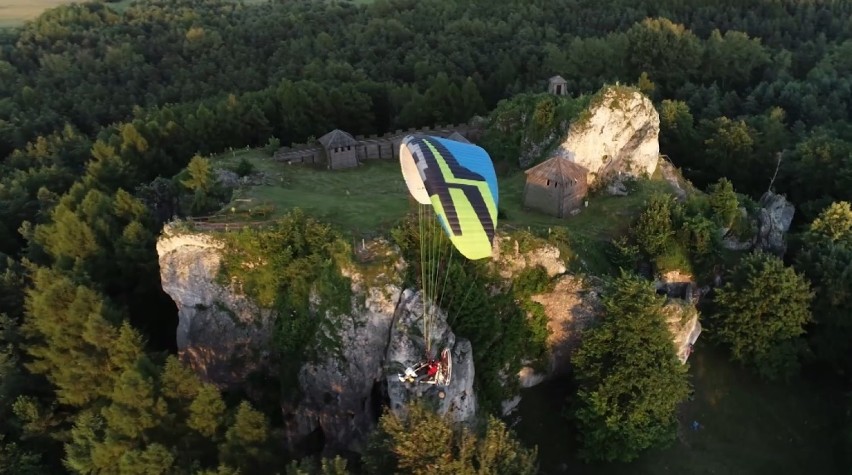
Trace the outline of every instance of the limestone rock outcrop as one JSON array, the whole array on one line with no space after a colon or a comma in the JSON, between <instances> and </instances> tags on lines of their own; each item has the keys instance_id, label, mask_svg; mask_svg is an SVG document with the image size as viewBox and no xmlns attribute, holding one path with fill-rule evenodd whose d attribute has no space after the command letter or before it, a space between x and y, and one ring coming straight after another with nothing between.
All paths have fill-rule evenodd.
<instances>
[{"instance_id":1,"label":"limestone rock outcrop","mask_svg":"<svg viewBox=\"0 0 852 475\"><path fill-rule=\"evenodd\" d=\"M691 352L692 346L697 340L702 330L698 316L698 312L693 304L681 299L669 299L663 307L663 313L666 318L666 322L672 334L677 354L679 359L682 363L686 362Z\"/></svg>"},{"instance_id":2,"label":"limestone rock outcrop","mask_svg":"<svg viewBox=\"0 0 852 475\"><path fill-rule=\"evenodd\" d=\"M328 451L361 450L378 417L381 406L386 402L396 411L410 398L437 396L437 387L422 385L408 389L395 375L422 359L424 346L417 333L423 313L420 294L400 287L402 270L405 264L387 243L372 242L358 251L374 254L384 265L372 270L369 277L352 268L342 270L352 283L351 310L344 315L325 315L333 321L336 335L326 335L340 340L341 355L329 354L316 361L305 363L298 372L299 400L281 405L286 427L284 436L293 447L313 434L321 433ZM180 357L203 378L223 388L243 385L252 373L274 365L271 338L275 318L271 311L257 307L234 286L222 284L218 279L224 244L211 235L183 230L180 226L166 225L157 245L163 288L177 304L179 316L177 339ZM452 349L453 377L438 405L440 411L459 421L471 421L475 415L476 401L473 385L475 372L470 341L455 338L442 313L434 318L433 334L437 347L447 346Z\"/></svg>"},{"instance_id":3,"label":"limestone rock outcrop","mask_svg":"<svg viewBox=\"0 0 852 475\"><path fill-rule=\"evenodd\" d=\"M291 443L295 444L312 433L321 430L326 442L326 450L333 452L341 450L361 450L379 414L377 408L381 404L374 390L382 378L385 356L391 324L400 293L399 287L387 285L365 289L363 307L353 300L353 310L350 315L339 316L337 323L342 356L330 355L315 363L305 363L299 374L299 387L303 394L296 407L288 408L292 417L288 423L288 433ZM353 280L358 285L357 275Z\"/></svg>"},{"instance_id":4,"label":"limestone rock outcrop","mask_svg":"<svg viewBox=\"0 0 852 475\"><path fill-rule=\"evenodd\" d=\"M599 293L574 275L563 275L558 277L553 288L550 292L533 296L532 300L543 305L548 319L548 328L551 332L548 338L550 353L549 367L546 375L536 374L530 367L523 368L520 375L522 387L530 387L554 376L564 374L570 369L570 354L579 342L579 332L593 321L600 308Z\"/></svg>"},{"instance_id":5,"label":"limestone rock outcrop","mask_svg":"<svg viewBox=\"0 0 852 475\"><path fill-rule=\"evenodd\" d=\"M632 176L638 176L644 174L652 175L658 167L660 118L650 99L634 89L618 86L610 86L599 92L595 100L590 104L589 109L570 125L568 133L551 156L562 155L572 152L576 163L585 167L589 171L588 180L589 185L620 173Z\"/></svg>"},{"instance_id":6,"label":"limestone rock outcrop","mask_svg":"<svg viewBox=\"0 0 852 475\"><path fill-rule=\"evenodd\" d=\"M221 263L223 244L210 235L180 232L174 226L166 225L157 244L163 290L173 299L178 309L177 345L179 358L204 379L225 387L242 383L250 373L261 368L269 358L268 346L273 322L269 311L260 308L235 289L219 283L217 277Z\"/></svg>"},{"instance_id":7,"label":"limestone rock outcrop","mask_svg":"<svg viewBox=\"0 0 852 475\"><path fill-rule=\"evenodd\" d=\"M761 208L758 215L758 232L756 246L762 250L780 255L783 255L786 250L785 234L789 229L795 213L795 206L787 201L785 197L771 192L766 192L759 201Z\"/></svg>"},{"instance_id":8,"label":"limestone rock outcrop","mask_svg":"<svg viewBox=\"0 0 852 475\"><path fill-rule=\"evenodd\" d=\"M763 194L759 202L760 207L754 215L749 217L744 207L741 211L755 232L746 239L731 235L730 230L723 230L726 234L723 238L723 246L728 249L741 251L745 250L758 249L781 256L786 252L786 233L788 232L795 214L795 206L782 195L778 195L770 191Z\"/></svg>"},{"instance_id":9,"label":"limestone rock outcrop","mask_svg":"<svg viewBox=\"0 0 852 475\"><path fill-rule=\"evenodd\" d=\"M440 311L436 311L430 318L430 339L432 343L432 357L437 357L443 348L451 349L452 360L452 374L449 385L440 387L433 385L404 383L399 380L398 374L403 374L406 367L414 367L424 359L425 340L423 327L424 307L420 292L405 290L403 294L395 316L386 356L387 380L388 396L391 410L399 413L406 403L416 398L427 398L435 400L440 415L448 414L451 420L458 422L472 422L476 411L476 399L473 386L475 373L471 343L465 339L457 339L447 324L446 315Z\"/></svg>"},{"instance_id":10,"label":"limestone rock outcrop","mask_svg":"<svg viewBox=\"0 0 852 475\"><path fill-rule=\"evenodd\" d=\"M533 250L521 253L519 241L507 236L496 235L494 240L492 254L492 263L504 279L508 279L522 270L539 265L545 269L550 277L566 272L566 267L560 256L560 252L555 246L549 245L540 246Z\"/></svg>"}]
</instances>

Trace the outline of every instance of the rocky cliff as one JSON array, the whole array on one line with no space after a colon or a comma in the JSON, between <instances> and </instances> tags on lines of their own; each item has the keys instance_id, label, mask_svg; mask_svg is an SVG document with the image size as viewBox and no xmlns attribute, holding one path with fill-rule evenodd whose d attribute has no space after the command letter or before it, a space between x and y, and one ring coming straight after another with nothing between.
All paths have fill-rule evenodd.
<instances>
[{"instance_id":1,"label":"rocky cliff","mask_svg":"<svg viewBox=\"0 0 852 475\"><path fill-rule=\"evenodd\" d=\"M581 330L594 321L595 316L601 311L599 282L594 278L586 278L565 273L565 266L557 248L546 244L524 253L518 253L517 243L503 236L495 248L504 250L494 257L504 279L511 279L526 268L542 265L555 283L550 291L533 296L532 300L542 305L548 318L550 360L546 373L537 372L531 367L524 367L518 375L522 387L534 386L554 376L566 373L570 368L570 354L579 342L578 336ZM669 298L664 309L677 353L682 362L686 362L691 348L701 331L698 312L694 306L693 290L695 285L691 276L675 272L665 274L656 287L664 289ZM504 407L504 411L511 409L512 405L507 403Z\"/></svg>"},{"instance_id":2,"label":"rocky cliff","mask_svg":"<svg viewBox=\"0 0 852 475\"><path fill-rule=\"evenodd\" d=\"M660 119L650 99L634 89L620 86L611 86L603 89L595 96L587 110L571 123L567 135L551 155L566 155L572 151L575 162L587 168L589 173L588 179L590 186L599 180L621 173L634 176L654 173L658 164Z\"/></svg>"},{"instance_id":3,"label":"rocky cliff","mask_svg":"<svg viewBox=\"0 0 852 475\"><path fill-rule=\"evenodd\" d=\"M475 370L474 369L471 343L465 339L457 339L447 323L446 316L443 312L438 311L431 320L430 340L432 341L432 357L436 357L444 347L450 349L453 363L452 375L449 386L439 388L433 385L414 385L401 382L397 375L403 373L405 368L414 366L423 360L425 344L422 327L424 312L421 292L406 290L397 308L386 354L388 371L387 384L391 410L399 413L403 408L404 404L413 399L427 397L433 400L440 414L448 414L451 419L457 422L472 422L476 409L476 399L473 387Z\"/></svg>"},{"instance_id":4,"label":"rocky cliff","mask_svg":"<svg viewBox=\"0 0 852 475\"><path fill-rule=\"evenodd\" d=\"M781 256L786 252L786 236L795 214L795 206L786 200L784 196L768 191L762 195L758 203L760 207L750 216L745 208L740 208L741 214L753 231L752 235L745 239L731 235L729 229L720 230L723 236L723 245L727 248L733 250L750 250L754 249L772 253Z\"/></svg>"},{"instance_id":5,"label":"rocky cliff","mask_svg":"<svg viewBox=\"0 0 852 475\"><path fill-rule=\"evenodd\" d=\"M179 232L172 226L166 225L157 243L162 287L177 305L179 319L176 338L180 358L191 367L203 378L224 387L241 384L250 373L261 368L269 357L268 347L273 321L270 312L259 308L237 290L219 283L217 278L221 264L223 244L212 237L204 234Z\"/></svg>"},{"instance_id":6,"label":"rocky cliff","mask_svg":"<svg viewBox=\"0 0 852 475\"><path fill-rule=\"evenodd\" d=\"M326 315L332 319L343 351L303 365L298 374L299 401L281 406L288 439L294 446L310 435L321 434L328 450L361 450L383 404L398 412L413 398L430 398L440 412L459 422L473 420L477 405L474 385L473 348L468 340L456 337L442 312L435 312L431 333L435 355L444 347L451 349L454 370L449 387L402 384L396 376L425 357L422 323L424 312L420 293L400 286L405 265L394 248L384 241L374 241L365 247L382 265L372 269L357 267L343 269L352 282L351 309L344 315ZM213 235L183 231L178 227L166 226L158 243L163 288L174 300L180 313L177 340L180 357L206 379L223 387L242 385L255 371L274 365L271 338L275 314L253 304L233 285L226 285L218 278L223 246ZM541 265L555 281L552 290L532 298L543 306L548 317L550 360L545 374L526 367L517 375L526 388L568 369L570 351L577 342L578 330L592 321L600 306L594 281L565 273L566 265L556 246L542 245L521 252L518 241L506 236L497 236L492 263L507 283L524 269ZM671 310L670 327L681 358L699 330L697 312L686 303Z\"/></svg>"},{"instance_id":7,"label":"rocky cliff","mask_svg":"<svg viewBox=\"0 0 852 475\"><path fill-rule=\"evenodd\" d=\"M353 268L343 270L352 281L352 309L345 315L331 315L342 349L342 355L331 355L303 365L298 374L298 403L282 405L288 441L294 446L313 434L321 434L328 450L360 450L375 422L382 404L386 402L395 410L414 397L433 397L436 393L400 384L396 375L423 355L423 343L416 331L424 313L418 294L400 287L403 264L386 242L372 242L369 247L385 262L394 262L369 277ZM221 283L218 277L224 245L212 235L183 231L177 226L166 226L157 244L163 288L177 304L179 316L177 341L180 358L207 380L223 388L243 385L253 372L274 364L271 337L275 317L271 311L257 307L234 286ZM471 345L467 340L455 338L443 315L437 315L434 324L435 341L452 349L454 368L452 380L439 403L439 410L458 421L472 420L476 410L476 400L473 388L474 371Z\"/></svg>"}]
</instances>

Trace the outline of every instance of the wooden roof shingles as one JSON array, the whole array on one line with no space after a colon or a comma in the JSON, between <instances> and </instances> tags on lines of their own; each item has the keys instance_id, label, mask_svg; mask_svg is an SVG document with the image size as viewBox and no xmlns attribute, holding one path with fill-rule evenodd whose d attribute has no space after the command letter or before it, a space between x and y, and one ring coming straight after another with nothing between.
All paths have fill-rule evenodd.
<instances>
[{"instance_id":1,"label":"wooden roof shingles","mask_svg":"<svg viewBox=\"0 0 852 475\"><path fill-rule=\"evenodd\" d=\"M335 129L319 138L318 141L327 149L358 145L359 143L353 136L346 132L339 129Z\"/></svg>"}]
</instances>

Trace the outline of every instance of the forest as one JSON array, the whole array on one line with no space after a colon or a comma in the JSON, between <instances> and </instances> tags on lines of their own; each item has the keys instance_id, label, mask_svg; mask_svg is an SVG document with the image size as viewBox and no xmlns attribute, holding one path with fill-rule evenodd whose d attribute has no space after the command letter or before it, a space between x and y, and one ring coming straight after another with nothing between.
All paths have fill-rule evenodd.
<instances>
[{"instance_id":1,"label":"forest","mask_svg":"<svg viewBox=\"0 0 852 475\"><path fill-rule=\"evenodd\" d=\"M845 405L835 418L845 434L824 451L839 467L852 465L852 294L852 124L852 3L838 0L503 0L270 1L263 3L216 0L137 0L118 13L106 1L54 7L18 28L0 29L0 418L0 473L216 473L416 473L427 465L451 473L535 473L535 450L516 441L497 417L487 417L478 431L459 433L417 406L406 422L383 416L362 460L297 460L277 449L275 416L255 401L218 392L175 359L176 306L161 289L155 242L165 221L207 206L207 190L180 184L192 159L238 148L308 143L335 127L360 135L485 117L522 93L542 92L553 74L566 78L571 96L595 93L603 84L632 84L653 99L661 120L660 149L698 189L709 190L708 201L681 206L655 195L612 256L626 271L612 275L620 290L607 293L607 314L636 314L646 340L660 342L653 290L629 271L637 259L658 257L671 240L678 239L701 264L717 264L706 222L732 227L738 203L752 203L769 189L785 195L797 208L785 258L756 254L731 265L730 278L702 313L719 344L760 378L779 381L804 372L832 382ZM677 401L689 393L685 377L662 348L650 344L642 356L669 368L658 382L672 388L671 400L646 401L650 421L610 429L589 395L625 373L599 371L603 363L626 358L606 351L608 341L629 330L614 323L603 325L578 357L582 395L572 418L585 437L584 455L595 460L630 459L673 438L671 423ZM428 439L451 449L443 454L418 453L405 444ZM503 172L518 168L517 157L495 155Z\"/></svg>"}]
</instances>

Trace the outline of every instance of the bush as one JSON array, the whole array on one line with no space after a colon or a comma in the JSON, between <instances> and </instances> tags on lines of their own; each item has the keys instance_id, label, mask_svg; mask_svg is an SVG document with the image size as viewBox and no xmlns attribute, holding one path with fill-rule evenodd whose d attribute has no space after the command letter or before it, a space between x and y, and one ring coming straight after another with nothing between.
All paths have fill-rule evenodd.
<instances>
[{"instance_id":1,"label":"bush","mask_svg":"<svg viewBox=\"0 0 852 475\"><path fill-rule=\"evenodd\" d=\"M670 240L674 234L672 215L674 202L671 194L655 193L651 198L637 220L631 228L630 233L642 252L649 257L656 257L663 253L670 244Z\"/></svg>"},{"instance_id":2,"label":"bush","mask_svg":"<svg viewBox=\"0 0 852 475\"><path fill-rule=\"evenodd\" d=\"M281 147L281 142L278 138L273 136L269 138L268 142L264 145L264 151L272 157L276 151Z\"/></svg>"},{"instance_id":3,"label":"bush","mask_svg":"<svg viewBox=\"0 0 852 475\"><path fill-rule=\"evenodd\" d=\"M233 170L238 176L242 177L250 175L254 173L255 169L254 165L245 158L241 158L238 164L235 166Z\"/></svg>"},{"instance_id":4,"label":"bush","mask_svg":"<svg viewBox=\"0 0 852 475\"><path fill-rule=\"evenodd\" d=\"M539 264L534 267L526 268L517 275L513 280L513 290L516 298L521 299L527 298L533 295L545 292L551 287L551 281L545 268Z\"/></svg>"}]
</instances>

